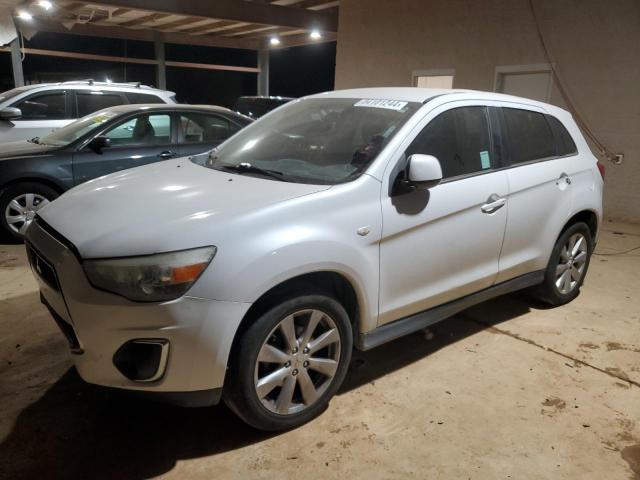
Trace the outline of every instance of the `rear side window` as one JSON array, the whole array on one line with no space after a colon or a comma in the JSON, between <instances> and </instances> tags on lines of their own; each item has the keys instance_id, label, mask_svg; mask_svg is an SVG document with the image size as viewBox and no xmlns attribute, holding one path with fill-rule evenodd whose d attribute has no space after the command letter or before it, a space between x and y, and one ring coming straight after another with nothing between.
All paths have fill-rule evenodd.
<instances>
[{"instance_id":1,"label":"rear side window","mask_svg":"<svg viewBox=\"0 0 640 480\"><path fill-rule=\"evenodd\" d=\"M69 118L66 109L66 93L63 91L55 91L51 92L33 95L23 100L16 103L11 106L21 109L22 114L20 120L52 120L65 119Z\"/></svg>"},{"instance_id":2,"label":"rear side window","mask_svg":"<svg viewBox=\"0 0 640 480\"><path fill-rule=\"evenodd\" d=\"M149 145L167 144L171 143L170 115L166 114L144 114L132 118L114 127L103 135L111 140L111 145L115 147Z\"/></svg>"},{"instance_id":3,"label":"rear side window","mask_svg":"<svg viewBox=\"0 0 640 480\"><path fill-rule=\"evenodd\" d=\"M560 120L548 114L546 117L556 137L557 151L557 155L561 156L570 155L577 153L577 148L571 136Z\"/></svg>"},{"instance_id":4,"label":"rear side window","mask_svg":"<svg viewBox=\"0 0 640 480\"><path fill-rule=\"evenodd\" d=\"M78 114L79 118L104 108L123 104L124 100L120 94L115 92L87 91L88 92L78 91L76 94L76 101Z\"/></svg>"},{"instance_id":5,"label":"rear side window","mask_svg":"<svg viewBox=\"0 0 640 480\"><path fill-rule=\"evenodd\" d=\"M409 147L406 152L407 157L413 154L427 154L435 156L440 162L444 179L474 173L491 168L489 131L486 107L462 107L449 110L437 116L422 130Z\"/></svg>"},{"instance_id":6,"label":"rear side window","mask_svg":"<svg viewBox=\"0 0 640 480\"><path fill-rule=\"evenodd\" d=\"M241 128L225 118L217 115L212 115L197 113L183 113L180 117L180 121L183 143L195 143L218 142L225 140Z\"/></svg>"},{"instance_id":7,"label":"rear side window","mask_svg":"<svg viewBox=\"0 0 640 480\"><path fill-rule=\"evenodd\" d=\"M155 95L139 93L126 92L125 94L131 104L158 104L165 103L161 98Z\"/></svg>"},{"instance_id":8,"label":"rear side window","mask_svg":"<svg viewBox=\"0 0 640 480\"><path fill-rule=\"evenodd\" d=\"M540 113L528 110L509 108L502 108L510 147L511 163L522 163L541 159L556 156L556 148L554 135L544 115Z\"/></svg>"}]
</instances>

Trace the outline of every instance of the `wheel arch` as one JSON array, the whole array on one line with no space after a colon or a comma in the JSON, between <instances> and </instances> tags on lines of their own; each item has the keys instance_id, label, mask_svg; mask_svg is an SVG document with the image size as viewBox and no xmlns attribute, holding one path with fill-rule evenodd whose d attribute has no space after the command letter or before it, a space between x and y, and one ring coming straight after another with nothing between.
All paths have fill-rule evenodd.
<instances>
[{"instance_id":1,"label":"wheel arch","mask_svg":"<svg viewBox=\"0 0 640 480\"><path fill-rule=\"evenodd\" d=\"M30 176L21 177L12 179L8 181L0 186L0 190L3 190L12 186L23 183L39 183L47 186L55 190L59 194L65 193L66 189L61 184L54 180L48 177L30 175Z\"/></svg>"},{"instance_id":2,"label":"wheel arch","mask_svg":"<svg viewBox=\"0 0 640 480\"><path fill-rule=\"evenodd\" d=\"M588 209L584 209L572 215L567 221L557 236L556 239L560 237L566 230L574 224L579 222L583 222L588 226L591 236L592 241L595 242L597 237L599 225L598 220L598 216L596 212Z\"/></svg>"},{"instance_id":3,"label":"wheel arch","mask_svg":"<svg viewBox=\"0 0 640 480\"><path fill-rule=\"evenodd\" d=\"M308 293L319 293L328 295L336 299L346 310L351 322L354 336L358 335L358 328L360 323L361 305L354 285L344 274L335 271L325 270L301 274L287 279L272 287L261 295L252 305L242 319L236 331L229 354L229 358L233 358L237 348L239 339L255 319L282 301L297 294Z\"/></svg>"}]
</instances>

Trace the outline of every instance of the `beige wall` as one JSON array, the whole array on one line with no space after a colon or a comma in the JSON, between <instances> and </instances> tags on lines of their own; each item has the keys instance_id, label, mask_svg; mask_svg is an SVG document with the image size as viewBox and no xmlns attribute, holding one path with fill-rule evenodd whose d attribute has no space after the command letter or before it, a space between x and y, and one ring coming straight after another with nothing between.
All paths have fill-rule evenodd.
<instances>
[{"instance_id":1,"label":"beige wall","mask_svg":"<svg viewBox=\"0 0 640 480\"><path fill-rule=\"evenodd\" d=\"M454 88L494 90L496 66L548 64L538 38L528 0L341 0L336 68L336 88L411 85L413 70L455 69ZM640 222L640 0L533 0L543 33L549 47L551 58L579 112L601 141L612 151L625 153L623 165L606 164L605 212L608 218ZM552 88L551 103L565 105L555 84Z\"/></svg>"}]
</instances>

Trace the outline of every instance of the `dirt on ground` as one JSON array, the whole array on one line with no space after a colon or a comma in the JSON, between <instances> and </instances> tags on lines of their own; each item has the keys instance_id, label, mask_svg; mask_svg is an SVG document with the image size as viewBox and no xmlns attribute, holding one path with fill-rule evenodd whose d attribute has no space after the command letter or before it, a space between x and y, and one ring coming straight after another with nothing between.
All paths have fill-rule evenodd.
<instances>
[{"instance_id":1,"label":"dirt on ground","mask_svg":"<svg viewBox=\"0 0 640 480\"><path fill-rule=\"evenodd\" d=\"M249 479L322 478L379 479L412 478L640 479L640 248L640 226L605 224L582 293L572 304L550 309L521 294L508 295L474 307L434 327L364 353L355 352L346 383L319 419L293 431L271 435L249 429L223 406L198 409L184 409L137 399L122 393L85 384L74 370L66 342L42 305L21 245L0 246L0 479L41 478L102 478Z\"/></svg>"}]
</instances>

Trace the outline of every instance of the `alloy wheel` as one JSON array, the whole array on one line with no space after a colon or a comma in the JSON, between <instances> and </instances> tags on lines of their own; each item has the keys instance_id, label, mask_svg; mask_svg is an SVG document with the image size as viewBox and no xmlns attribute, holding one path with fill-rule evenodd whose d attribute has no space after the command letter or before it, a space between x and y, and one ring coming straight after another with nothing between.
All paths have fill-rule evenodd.
<instances>
[{"instance_id":1,"label":"alloy wheel","mask_svg":"<svg viewBox=\"0 0 640 480\"><path fill-rule=\"evenodd\" d=\"M576 233L570 237L560 251L559 261L556 268L555 281L556 287L561 294L566 295L575 289L578 285L584 273L588 256L588 249L587 240L584 235L580 233Z\"/></svg>"},{"instance_id":2,"label":"alloy wheel","mask_svg":"<svg viewBox=\"0 0 640 480\"><path fill-rule=\"evenodd\" d=\"M297 414L315 403L329 387L338 369L341 346L340 334L334 320L325 312L315 309L305 309L286 316L273 329L261 346L256 363L254 377L255 392L262 403L270 412L282 415Z\"/></svg>"},{"instance_id":3,"label":"alloy wheel","mask_svg":"<svg viewBox=\"0 0 640 480\"><path fill-rule=\"evenodd\" d=\"M40 194L32 193L25 193L16 197L9 202L5 210L5 219L7 224L11 230L20 235L24 235L28 226L33 220L37 211L42 207L50 202L49 200Z\"/></svg>"}]
</instances>

